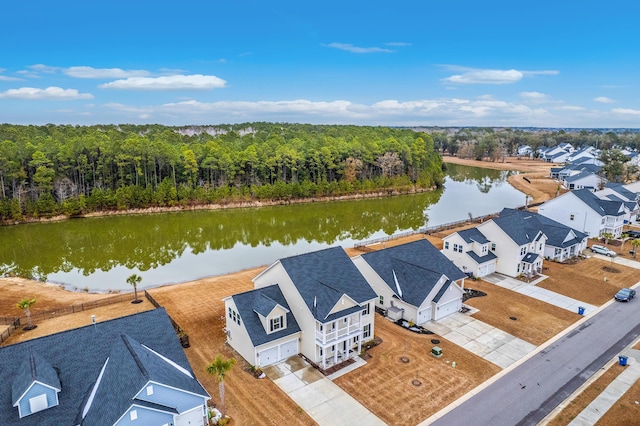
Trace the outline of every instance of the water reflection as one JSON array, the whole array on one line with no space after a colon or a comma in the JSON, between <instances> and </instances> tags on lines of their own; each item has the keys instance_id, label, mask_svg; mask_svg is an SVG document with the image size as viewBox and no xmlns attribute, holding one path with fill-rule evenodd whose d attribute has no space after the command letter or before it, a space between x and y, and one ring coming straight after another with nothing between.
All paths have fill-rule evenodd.
<instances>
[{"instance_id":1,"label":"water reflection","mask_svg":"<svg viewBox=\"0 0 640 426\"><path fill-rule=\"evenodd\" d=\"M140 288L222 274L251 267L268 264L279 258L337 245L348 247L356 242L419 228L423 226L465 219L471 208L475 216L498 211L505 206L514 207L522 204L522 194L505 183L506 173L456 166L450 169L444 190L400 197L312 203L270 207L209 211L200 211L78 219L54 223L24 225L0 228L0 274L10 274L63 283L72 288L103 291L129 288L125 277L137 272L143 279Z\"/></svg>"}]
</instances>

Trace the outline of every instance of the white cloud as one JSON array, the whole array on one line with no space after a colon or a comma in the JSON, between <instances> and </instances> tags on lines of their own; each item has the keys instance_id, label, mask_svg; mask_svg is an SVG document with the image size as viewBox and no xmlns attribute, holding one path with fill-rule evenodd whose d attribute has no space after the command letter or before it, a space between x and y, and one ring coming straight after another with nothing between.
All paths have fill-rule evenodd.
<instances>
[{"instance_id":1,"label":"white cloud","mask_svg":"<svg viewBox=\"0 0 640 426\"><path fill-rule=\"evenodd\" d=\"M0 81L17 81L22 80L21 78L13 77L8 76L0 75Z\"/></svg>"},{"instance_id":2,"label":"white cloud","mask_svg":"<svg viewBox=\"0 0 640 426\"><path fill-rule=\"evenodd\" d=\"M445 78L442 81L446 83L459 84L496 84L496 85L516 83L526 76L545 75L556 75L560 72L553 70L530 71L511 69L507 70L489 69L478 69L455 66L445 66L451 70L461 72Z\"/></svg>"},{"instance_id":3,"label":"white cloud","mask_svg":"<svg viewBox=\"0 0 640 426\"><path fill-rule=\"evenodd\" d=\"M580 106L564 105L565 106L560 106L555 109L561 110L570 111L583 111L587 109L585 108Z\"/></svg>"},{"instance_id":4,"label":"white cloud","mask_svg":"<svg viewBox=\"0 0 640 426\"><path fill-rule=\"evenodd\" d=\"M520 92L520 97L525 101L527 101L533 103L545 103L550 101L550 100L549 96L543 93L532 91L530 92Z\"/></svg>"},{"instance_id":5,"label":"white cloud","mask_svg":"<svg viewBox=\"0 0 640 426\"><path fill-rule=\"evenodd\" d=\"M350 44L340 43L334 42L326 45L328 47L346 51L353 53L359 53L357 54L368 53L390 53L394 52L393 50L384 48L376 47L361 47Z\"/></svg>"},{"instance_id":6,"label":"white cloud","mask_svg":"<svg viewBox=\"0 0 640 426\"><path fill-rule=\"evenodd\" d=\"M197 75L175 75L156 77L132 77L125 79L118 80L100 85L99 88L135 90L207 90L225 87L226 81L214 76L195 74Z\"/></svg>"},{"instance_id":7,"label":"white cloud","mask_svg":"<svg viewBox=\"0 0 640 426\"><path fill-rule=\"evenodd\" d=\"M37 64L35 65L27 66L31 71L35 72L51 74L55 73L55 72L60 69L57 67L49 66L42 64Z\"/></svg>"},{"instance_id":8,"label":"white cloud","mask_svg":"<svg viewBox=\"0 0 640 426\"><path fill-rule=\"evenodd\" d=\"M615 108L611 110L613 113L627 115L634 115L640 116L640 110L625 108Z\"/></svg>"},{"instance_id":9,"label":"white cloud","mask_svg":"<svg viewBox=\"0 0 640 426\"><path fill-rule=\"evenodd\" d=\"M18 89L10 89L4 92L0 93L0 98L22 99L33 100L67 100L92 99L93 95L89 93L80 93L75 89L63 89L59 87L49 87L45 89L27 87L23 87Z\"/></svg>"},{"instance_id":10,"label":"white cloud","mask_svg":"<svg viewBox=\"0 0 640 426\"><path fill-rule=\"evenodd\" d=\"M411 46L411 43L403 42L388 42L383 44L387 45L385 46L400 47L404 47Z\"/></svg>"},{"instance_id":11,"label":"white cloud","mask_svg":"<svg viewBox=\"0 0 640 426\"><path fill-rule=\"evenodd\" d=\"M593 101L600 103L608 104L609 103L613 103L616 101L607 97L601 96L593 99Z\"/></svg>"},{"instance_id":12,"label":"white cloud","mask_svg":"<svg viewBox=\"0 0 640 426\"><path fill-rule=\"evenodd\" d=\"M125 70L118 68L95 68L88 66L75 66L64 69L63 73L71 77L91 79L106 79L119 78L138 77L142 77L150 75L149 71L143 70Z\"/></svg>"}]
</instances>

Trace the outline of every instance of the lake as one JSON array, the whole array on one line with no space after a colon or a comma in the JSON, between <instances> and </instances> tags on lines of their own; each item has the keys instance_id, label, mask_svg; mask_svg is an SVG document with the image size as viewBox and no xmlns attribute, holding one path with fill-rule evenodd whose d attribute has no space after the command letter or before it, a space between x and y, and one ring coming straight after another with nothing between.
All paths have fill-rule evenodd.
<instances>
[{"instance_id":1,"label":"lake","mask_svg":"<svg viewBox=\"0 0 640 426\"><path fill-rule=\"evenodd\" d=\"M137 273L142 277L140 289L228 273L272 263L277 259L339 245L349 248L358 242L465 219L497 212L505 208L525 205L525 195L508 184L507 177L517 172L500 171L449 164L444 189L432 192L383 198L350 200L222 210L206 210L75 219L57 222L0 227L0 275L14 275L62 284L69 289L103 292L132 289L125 281L130 274Z\"/></svg>"}]
</instances>

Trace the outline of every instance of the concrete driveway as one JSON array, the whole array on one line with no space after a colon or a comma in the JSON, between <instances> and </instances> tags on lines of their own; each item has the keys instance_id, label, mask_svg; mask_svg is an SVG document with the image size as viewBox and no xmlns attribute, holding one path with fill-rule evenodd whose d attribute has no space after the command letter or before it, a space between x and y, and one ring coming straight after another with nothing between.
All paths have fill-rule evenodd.
<instances>
[{"instance_id":1,"label":"concrete driveway","mask_svg":"<svg viewBox=\"0 0 640 426\"><path fill-rule=\"evenodd\" d=\"M473 353L501 367L506 368L522 358L537 347L532 344L465 314L455 313L441 320L427 323L424 326L433 332Z\"/></svg>"},{"instance_id":2,"label":"concrete driveway","mask_svg":"<svg viewBox=\"0 0 640 426\"><path fill-rule=\"evenodd\" d=\"M306 412L320 425L342 425L346 426L361 425L386 425L382 421L356 400L309 364L297 355L278 364L263 368L266 375L277 385L300 407Z\"/></svg>"}]
</instances>

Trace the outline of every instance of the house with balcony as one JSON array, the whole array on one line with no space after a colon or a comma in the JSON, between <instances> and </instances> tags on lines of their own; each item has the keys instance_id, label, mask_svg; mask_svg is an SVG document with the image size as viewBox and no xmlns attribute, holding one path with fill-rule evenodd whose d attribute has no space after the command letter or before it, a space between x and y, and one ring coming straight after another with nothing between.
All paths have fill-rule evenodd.
<instances>
[{"instance_id":1,"label":"house with balcony","mask_svg":"<svg viewBox=\"0 0 640 426\"><path fill-rule=\"evenodd\" d=\"M638 197L637 193L630 190L628 185L624 185L620 183L611 183L607 183L604 188L595 192L595 194L599 199L624 202L625 214L624 221L628 223L633 223L637 222L640 215L640 206L638 203Z\"/></svg>"},{"instance_id":2,"label":"house with balcony","mask_svg":"<svg viewBox=\"0 0 640 426\"><path fill-rule=\"evenodd\" d=\"M146 424L184 426L207 425L206 402L211 398L195 377L166 312L162 307L154 310L94 324L18 343L0 348L0 424L19 426L89 425L94 426L118 426Z\"/></svg>"},{"instance_id":3,"label":"house with balcony","mask_svg":"<svg viewBox=\"0 0 640 426\"><path fill-rule=\"evenodd\" d=\"M538 213L557 222L587 234L592 238L600 237L604 233L610 234L615 238L620 238L627 213L623 201L600 198L590 190L580 189L568 192L546 202L538 207Z\"/></svg>"},{"instance_id":4,"label":"house with balcony","mask_svg":"<svg viewBox=\"0 0 640 426\"><path fill-rule=\"evenodd\" d=\"M423 239L414 242L360 255L353 258L353 262L377 294L377 307L385 311L386 316L394 320L402 319L419 325L433 320L437 321L461 309L464 290L464 280L466 275L427 240Z\"/></svg>"},{"instance_id":5,"label":"house with balcony","mask_svg":"<svg viewBox=\"0 0 640 426\"><path fill-rule=\"evenodd\" d=\"M354 357L361 351L362 343L374 339L374 314L376 295L341 246L277 260L253 279L255 289L249 292L234 295L225 299L227 342L251 364L262 367L276 363L292 355L300 354L320 368L325 369Z\"/></svg>"}]
</instances>

